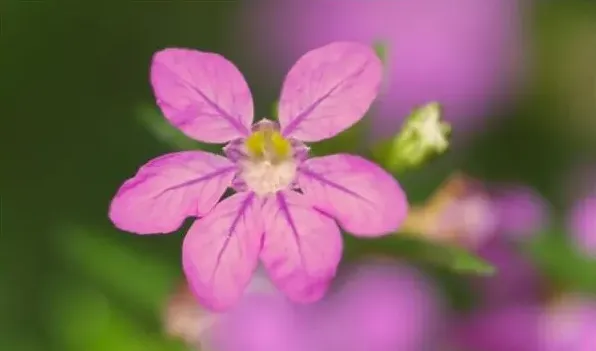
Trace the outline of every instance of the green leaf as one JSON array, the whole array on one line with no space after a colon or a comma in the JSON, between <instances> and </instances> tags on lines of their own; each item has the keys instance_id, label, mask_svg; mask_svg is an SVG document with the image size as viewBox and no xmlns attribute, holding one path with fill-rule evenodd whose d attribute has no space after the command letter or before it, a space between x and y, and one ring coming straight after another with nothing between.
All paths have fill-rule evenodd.
<instances>
[{"instance_id":1,"label":"green leaf","mask_svg":"<svg viewBox=\"0 0 596 351\"><path fill-rule=\"evenodd\" d=\"M449 265L451 269L457 272L467 273L471 273L486 276L494 275L496 272L496 268L486 261L479 257L463 249L455 247L448 248L450 257L449 259L450 263Z\"/></svg>"},{"instance_id":2,"label":"green leaf","mask_svg":"<svg viewBox=\"0 0 596 351\"><path fill-rule=\"evenodd\" d=\"M548 232L545 232L538 236L530 243L525 248L530 254L541 269L558 287L567 290L591 293L596 293L596 259L587 257L576 250L563 231L555 229Z\"/></svg>"},{"instance_id":3,"label":"green leaf","mask_svg":"<svg viewBox=\"0 0 596 351\"><path fill-rule=\"evenodd\" d=\"M469 252L462 248L437 244L433 243L414 237L397 234L395 235L373 240L357 239L350 236L346 236L346 254L348 258L353 258L373 254L381 254L404 259L417 263L446 269L457 273L489 276L496 273L496 268L481 258Z\"/></svg>"},{"instance_id":4,"label":"green leaf","mask_svg":"<svg viewBox=\"0 0 596 351\"><path fill-rule=\"evenodd\" d=\"M88 287L77 287L67 283L49 296L47 319L51 333L61 350L70 351L102 351L106 350L115 351L181 351L187 349L179 342L168 340L160 334L144 329L141 324L134 318L118 309L101 293Z\"/></svg>"},{"instance_id":5,"label":"green leaf","mask_svg":"<svg viewBox=\"0 0 596 351\"><path fill-rule=\"evenodd\" d=\"M105 336L105 329L110 325L111 311L107 297L101 292L88 285L76 285L70 276L52 276L52 280L44 292L45 300L44 312L45 324L56 343L60 344L60 349L71 350L87 349L85 344Z\"/></svg>"},{"instance_id":6,"label":"green leaf","mask_svg":"<svg viewBox=\"0 0 596 351\"><path fill-rule=\"evenodd\" d=\"M55 238L59 248L61 257L71 266L100 284L105 289L122 298L132 301L141 308L158 313L161 311L163 299L179 277L179 269L177 265L166 262L146 252L135 250L131 247L110 236L110 232L71 225L62 227L56 234Z\"/></svg>"},{"instance_id":7,"label":"green leaf","mask_svg":"<svg viewBox=\"0 0 596 351\"><path fill-rule=\"evenodd\" d=\"M373 47L377 55L380 59L383 64L386 64L387 60L388 52L388 45L383 41L378 41L373 44Z\"/></svg>"},{"instance_id":8,"label":"green leaf","mask_svg":"<svg viewBox=\"0 0 596 351\"><path fill-rule=\"evenodd\" d=\"M159 111L158 109L148 105L140 105L137 109L136 116L139 122L152 134L156 137L156 139L165 144L173 150L188 150L199 149L214 152L218 151L218 147L215 145L201 143L190 138L169 123Z\"/></svg>"}]
</instances>

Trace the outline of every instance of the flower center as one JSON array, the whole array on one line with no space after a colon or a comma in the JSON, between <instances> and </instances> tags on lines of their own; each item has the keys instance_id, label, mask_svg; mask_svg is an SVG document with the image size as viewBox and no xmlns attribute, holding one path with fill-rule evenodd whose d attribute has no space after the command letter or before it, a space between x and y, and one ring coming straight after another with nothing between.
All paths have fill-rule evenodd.
<instances>
[{"instance_id":1,"label":"flower center","mask_svg":"<svg viewBox=\"0 0 596 351\"><path fill-rule=\"evenodd\" d=\"M292 148L291 143L281 135L278 131L271 128L265 128L267 129L258 130L252 133L245 141L245 145L250 157L255 160L270 161L271 163L275 163L283 161L291 156Z\"/></svg>"},{"instance_id":2,"label":"flower center","mask_svg":"<svg viewBox=\"0 0 596 351\"><path fill-rule=\"evenodd\" d=\"M287 188L291 186L295 179L297 167L297 163L293 155L294 150L290 141L286 139L276 130L272 128L263 128L252 133L245 141L245 147L248 157L241 161L242 168L241 177L249 188L258 195L268 195Z\"/></svg>"}]
</instances>

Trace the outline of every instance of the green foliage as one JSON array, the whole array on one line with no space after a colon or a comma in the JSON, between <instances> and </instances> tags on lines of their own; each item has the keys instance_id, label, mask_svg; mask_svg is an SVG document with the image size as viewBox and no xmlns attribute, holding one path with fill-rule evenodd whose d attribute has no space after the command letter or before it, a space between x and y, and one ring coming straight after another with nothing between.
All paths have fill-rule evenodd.
<instances>
[{"instance_id":1,"label":"green foliage","mask_svg":"<svg viewBox=\"0 0 596 351\"><path fill-rule=\"evenodd\" d=\"M190 150L199 149L214 152L218 152L218 146L216 145L207 144L196 141L185 135L179 130L170 124L157 108L147 105L140 105L137 109L136 116L141 125L145 127L158 141L163 143L174 151L183 150Z\"/></svg>"},{"instance_id":2,"label":"green foliage","mask_svg":"<svg viewBox=\"0 0 596 351\"><path fill-rule=\"evenodd\" d=\"M465 274L489 276L495 274L496 270L491 264L463 249L459 248L436 244L415 237L396 234L395 235L373 240L358 239L348 236L346 238L346 254L347 258L352 259L363 256L380 254L384 256L402 259L406 261L413 262L427 266L436 267L449 270L457 273Z\"/></svg>"},{"instance_id":3,"label":"green foliage","mask_svg":"<svg viewBox=\"0 0 596 351\"><path fill-rule=\"evenodd\" d=\"M67 225L57 229L55 238L64 264L70 268L68 272L52 277L46 289L43 314L58 349L66 351L75 351L84 350L95 351L112 350L133 351L138 350L181 351L186 349L181 343L165 339L162 335L161 319L165 302L179 276L179 268L177 264L125 245L114 237L110 238L110 234L121 235L119 233L73 225ZM139 324L139 318L145 319ZM146 323L148 317L152 322Z\"/></svg>"},{"instance_id":4,"label":"green foliage","mask_svg":"<svg viewBox=\"0 0 596 351\"><path fill-rule=\"evenodd\" d=\"M528 252L544 273L556 286L568 290L596 294L596 259L587 256L578 251L570 241L565 232L561 230L554 229L543 233L525 247Z\"/></svg>"}]
</instances>

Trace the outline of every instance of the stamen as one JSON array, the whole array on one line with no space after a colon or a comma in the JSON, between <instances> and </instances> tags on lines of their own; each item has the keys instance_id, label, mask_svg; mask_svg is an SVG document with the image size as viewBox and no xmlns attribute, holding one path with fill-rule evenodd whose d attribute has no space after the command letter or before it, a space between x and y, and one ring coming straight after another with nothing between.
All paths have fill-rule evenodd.
<instances>
[{"instance_id":1,"label":"stamen","mask_svg":"<svg viewBox=\"0 0 596 351\"><path fill-rule=\"evenodd\" d=\"M238 176L248 190L252 191L259 196L267 196L278 191L295 187L296 172L299 163L305 159L309 149L297 141L284 138L280 132L277 123L267 120L263 120L253 126L252 134L244 140L244 148L246 157L240 160L241 171Z\"/></svg>"},{"instance_id":2,"label":"stamen","mask_svg":"<svg viewBox=\"0 0 596 351\"><path fill-rule=\"evenodd\" d=\"M254 131L246 140L245 144L250 156L257 160L266 160L275 164L288 159L292 154L292 147L290 142L281 135L278 131L270 129Z\"/></svg>"}]
</instances>

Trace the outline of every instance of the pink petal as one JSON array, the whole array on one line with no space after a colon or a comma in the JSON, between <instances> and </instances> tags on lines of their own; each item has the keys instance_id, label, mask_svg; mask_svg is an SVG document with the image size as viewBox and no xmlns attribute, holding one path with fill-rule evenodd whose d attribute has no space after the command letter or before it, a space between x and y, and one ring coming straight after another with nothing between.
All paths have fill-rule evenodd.
<instances>
[{"instance_id":1,"label":"pink petal","mask_svg":"<svg viewBox=\"0 0 596 351\"><path fill-rule=\"evenodd\" d=\"M151 81L157 102L168 120L190 137L208 143L223 143L249 134L250 128L253 118L253 103L250 90L242 74L233 64L218 54L178 48L169 48L158 52L154 55L151 67Z\"/></svg>"},{"instance_id":2,"label":"pink petal","mask_svg":"<svg viewBox=\"0 0 596 351\"><path fill-rule=\"evenodd\" d=\"M265 215L265 236L263 248L260 257L272 280L278 288L294 301L305 303L315 301L321 298L326 291L331 280L334 276L341 257L342 249L342 241L339 229L333 220L325 215L313 209L302 195L291 191L277 193L275 198L268 199L263 208Z\"/></svg>"},{"instance_id":3,"label":"pink petal","mask_svg":"<svg viewBox=\"0 0 596 351\"><path fill-rule=\"evenodd\" d=\"M281 93L278 116L283 134L305 142L314 142L330 138L353 125L362 118L377 95L382 77L382 63L371 48L363 44L347 42L335 42L309 52L300 58L287 75Z\"/></svg>"},{"instance_id":4,"label":"pink petal","mask_svg":"<svg viewBox=\"0 0 596 351\"><path fill-rule=\"evenodd\" d=\"M406 195L394 178L378 166L360 157L346 154L338 154L323 157L313 158L306 161L300 171L298 182L303 192L316 207L335 218L344 229L357 236L377 236L396 231L407 216L408 206Z\"/></svg>"},{"instance_id":5,"label":"pink petal","mask_svg":"<svg viewBox=\"0 0 596 351\"><path fill-rule=\"evenodd\" d=\"M115 226L123 230L139 234L169 233L179 228L187 216L202 216L211 210L231 183L236 169L234 165L224 157L201 151L189 151L166 154L150 161L141 167L133 178L127 180L118 191L112 201L109 212L109 216Z\"/></svg>"},{"instance_id":6,"label":"pink petal","mask_svg":"<svg viewBox=\"0 0 596 351\"><path fill-rule=\"evenodd\" d=\"M219 311L229 308L239 300L244 290L249 283L257 264L263 231L260 204L253 193L237 193L218 204L209 215L195 222L191 227L184 240L182 253L183 267L191 289L201 304L215 311Z\"/></svg>"}]
</instances>

